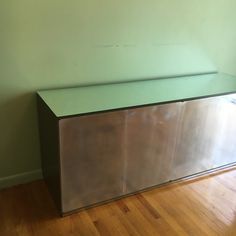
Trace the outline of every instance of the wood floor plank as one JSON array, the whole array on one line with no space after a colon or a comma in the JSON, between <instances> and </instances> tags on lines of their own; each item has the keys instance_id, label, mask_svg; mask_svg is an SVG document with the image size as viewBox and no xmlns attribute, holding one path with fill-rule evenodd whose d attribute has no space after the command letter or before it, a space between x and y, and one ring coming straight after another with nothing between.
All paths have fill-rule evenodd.
<instances>
[{"instance_id":1,"label":"wood floor plank","mask_svg":"<svg viewBox=\"0 0 236 236\"><path fill-rule=\"evenodd\" d=\"M136 196L137 200L132 200L135 206L152 225L159 234L164 236L167 235L174 235L172 236L178 235L178 234L164 218L162 217L161 216L154 207L152 207L150 203L141 195L143 194L139 194Z\"/></svg>"},{"instance_id":2,"label":"wood floor plank","mask_svg":"<svg viewBox=\"0 0 236 236\"><path fill-rule=\"evenodd\" d=\"M230 224L232 220L235 216L235 210L234 208L235 204L231 205L229 204L231 203L227 202L223 195L219 194L220 191L221 193L220 186L219 184L218 187L217 191L215 191L211 188L218 186L216 185L213 186L211 182L208 181L208 184L204 183L202 183L200 187L200 185L194 185L189 186L198 196L202 198L202 202L208 206L208 208L212 209L216 212L218 216L221 216L221 220L225 222L225 224Z\"/></svg>"},{"instance_id":3,"label":"wood floor plank","mask_svg":"<svg viewBox=\"0 0 236 236\"><path fill-rule=\"evenodd\" d=\"M200 199L197 198L196 194L193 194L193 192L189 190L188 186L182 186L181 188L175 189L174 188L174 192L176 196L180 201L184 198L184 207L190 209L191 213L197 221L200 221L200 224L204 224L204 227L208 228L208 227L217 235L222 235L223 231L223 230L226 226L225 224L216 217L215 212L208 208L202 204Z\"/></svg>"},{"instance_id":4,"label":"wood floor plank","mask_svg":"<svg viewBox=\"0 0 236 236\"><path fill-rule=\"evenodd\" d=\"M204 232L201 227L199 227L183 210L182 212L181 206L183 202L184 199L180 202L179 203L175 197L175 195L171 192L168 191L161 194L158 194L154 196L153 200L159 203L166 211L170 215L175 219L176 219L177 223L187 232L187 235L205 235Z\"/></svg>"},{"instance_id":5,"label":"wood floor plank","mask_svg":"<svg viewBox=\"0 0 236 236\"><path fill-rule=\"evenodd\" d=\"M85 210L63 218L60 218L57 210L43 181L37 181L33 183L14 187L0 191L0 236L57 236L59 235L74 236L149 236L167 235L173 236L177 235L182 236L194 235L199 236L236 236L236 168L227 169L201 177L164 186L128 197L100 206Z\"/></svg>"},{"instance_id":6,"label":"wood floor plank","mask_svg":"<svg viewBox=\"0 0 236 236\"><path fill-rule=\"evenodd\" d=\"M130 210L130 212L126 215L131 223L132 224L137 228L138 232L142 235L161 235L156 228L155 230L155 228L148 219L146 219L140 210L135 206L134 202L135 196L130 196L132 197L126 198L125 197L124 201Z\"/></svg>"},{"instance_id":7,"label":"wood floor plank","mask_svg":"<svg viewBox=\"0 0 236 236\"><path fill-rule=\"evenodd\" d=\"M123 236L129 235L129 233L125 227L120 220L120 219L117 213L112 211L110 207L111 204L114 204L110 203L103 206L98 207L94 208L88 210L88 213L94 224L97 229L101 235L105 235L112 236L121 235L119 236L125 235Z\"/></svg>"},{"instance_id":8,"label":"wood floor plank","mask_svg":"<svg viewBox=\"0 0 236 236\"><path fill-rule=\"evenodd\" d=\"M153 199L151 194L147 193L146 193L142 195L144 195L144 196L155 209L157 209L159 213L166 221L177 233L178 235L182 235L184 236L188 235L184 228L181 227L181 226L173 216L168 213L166 209L161 206L159 202L158 202Z\"/></svg>"}]
</instances>

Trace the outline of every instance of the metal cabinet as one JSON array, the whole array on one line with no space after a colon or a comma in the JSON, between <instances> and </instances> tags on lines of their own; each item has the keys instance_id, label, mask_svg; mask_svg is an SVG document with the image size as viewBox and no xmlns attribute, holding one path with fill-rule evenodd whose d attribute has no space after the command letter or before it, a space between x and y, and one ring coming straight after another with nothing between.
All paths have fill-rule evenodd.
<instances>
[{"instance_id":1,"label":"metal cabinet","mask_svg":"<svg viewBox=\"0 0 236 236\"><path fill-rule=\"evenodd\" d=\"M229 164L236 162L236 95L228 95L209 98L192 100L188 101L149 105L145 106L67 117L56 118L40 97L38 101L43 171L45 179L62 215L69 213L73 211L132 193L160 184Z\"/></svg>"}]
</instances>

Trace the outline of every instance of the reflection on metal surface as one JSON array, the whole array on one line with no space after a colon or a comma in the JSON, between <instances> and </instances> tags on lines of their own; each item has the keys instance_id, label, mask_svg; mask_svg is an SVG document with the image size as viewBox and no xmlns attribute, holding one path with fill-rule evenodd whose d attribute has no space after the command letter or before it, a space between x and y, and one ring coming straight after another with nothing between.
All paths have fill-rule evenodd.
<instances>
[{"instance_id":1,"label":"reflection on metal surface","mask_svg":"<svg viewBox=\"0 0 236 236\"><path fill-rule=\"evenodd\" d=\"M236 95L227 95L229 96L220 97L218 104L218 111L216 115L217 119L216 123L219 125L215 127L214 138L214 146L212 149L211 157L212 161L212 166L213 168L228 164L229 163L236 162Z\"/></svg>"},{"instance_id":2,"label":"reflection on metal surface","mask_svg":"<svg viewBox=\"0 0 236 236\"><path fill-rule=\"evenodd\" d=\"M61 183L62 189L62 204L64 213L140 190L172 180L194 174L227 164L236 162L236 112L235 95L228 95L219 97L159 105L146 106L141 108L127 109L119 111L107 112L63 119L59 121L60 133Z\"/></svg>"},{"instance_id":3,"label":"reflection on metal surface","mask_svg":"<svg viewBox=\"0 0 236 236\"><path fill-rule=\"evenodd\" d=\"M126 193L132 192L156 185L170 180L172 160L175 148L175 138L177 130L178 121L182 105L182 103L173 103L175 104L170 104L146 107L128 110L126 114L126 127L125 134L126 143L125 147L126 151L126 160L127 164L126 173Z\"/></svg>"},{"instance_id":4,"label":"reflection on metal surface","mask_svg":"<svg viewBox=\"0 0 236 236\"><path fill-rule=\"evenodd\" d=\"M179 130L177 136L176 135L177 142L175 155L173 163L173 179L174 179L200 172L209 169L211 166L211 159L209 158L211 150L211 148L214 144L212 138L212 131L214 131L216 125L214 121L215 116L215 112L217 105L217 99L205 99L201 100L197 100L185 102L180 121L179 126Z\"/></svg>"},{"instance_id":5,"label":"reflection on metal surface","mask_svg":"<svg viewBox=\"0 0 236 236\"><path fill-rule=\"evenodd\" d=\"M61 176L63 197L62 201L63 211L66 212L82 207L106 200L119 196L123 194L123 169L124 157L122 153L124 118L124 111L118 111L118 112L76 117L60 120L60 134L61 156Z\"/></svg>"},{"instance_id":6,"label":"reflection on metal surface","mask_svg":"<svg viewBox=\"0 0 236 236\"><path fill-rule=\"evenodd\" d=\"M181 116L179 127L179 131L177 135L177 140L176 151L173 163L173 179L180 178L227 164L236 162L236 106L231 100L236 97L232 95L197 100L185 102L184 108Z\"/></svg>"}]
</instances>

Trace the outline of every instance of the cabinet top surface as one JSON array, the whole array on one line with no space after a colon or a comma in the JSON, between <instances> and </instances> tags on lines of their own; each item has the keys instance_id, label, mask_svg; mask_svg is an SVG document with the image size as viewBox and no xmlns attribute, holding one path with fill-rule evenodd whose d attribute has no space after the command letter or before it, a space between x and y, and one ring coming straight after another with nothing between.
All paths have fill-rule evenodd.
<instances>
[{"instance_id":1,"label":"cabinet top surface","mask_svg":"<svg viewBox=\"0 0 236 236\"><path fill-rule=\"evenodd\" d=\"M57 117L60 117L90 113L137 106L175 101L219 95L236 92L236 77L221 73L216 74L211 74L161 79L119 83L100 85L83 86L74 88L58 89L39 91L38 94L44 101Z\"/></svg>"}]
</instances>

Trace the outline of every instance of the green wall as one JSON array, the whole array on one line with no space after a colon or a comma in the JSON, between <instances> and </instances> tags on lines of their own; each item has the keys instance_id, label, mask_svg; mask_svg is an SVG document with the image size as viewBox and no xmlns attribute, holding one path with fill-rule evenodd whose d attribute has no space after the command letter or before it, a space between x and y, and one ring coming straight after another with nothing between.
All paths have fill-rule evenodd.
<instances>
[{"instance_id":1,"label":"green wall","mask_svg":"<svg viewBox=\"0 0 236 236\"><path fill-rule=\"evenodd\" d=\"M37 125L37 116L35 100L35 91L39 89L48 88L71 86L87 83L153 78L160 76L200 72L213 69L214 63L220 71L236 75L236 14L236 0L152 0L119 0L72 0L68 1L56 0L0 0L0 123L1 127L0 142L0 186L9 185L40 177L40 158Z\"/></svg>"}]
</instances>

